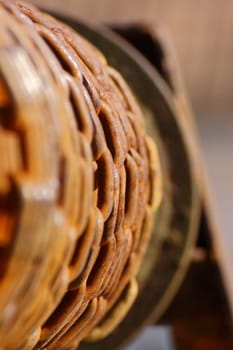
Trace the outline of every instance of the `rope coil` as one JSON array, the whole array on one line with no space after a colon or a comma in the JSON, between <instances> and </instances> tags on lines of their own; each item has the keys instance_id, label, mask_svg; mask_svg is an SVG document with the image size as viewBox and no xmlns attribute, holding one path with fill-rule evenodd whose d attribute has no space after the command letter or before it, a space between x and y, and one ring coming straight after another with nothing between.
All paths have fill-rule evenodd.
<instances>
[{"instance_id":1,"label":"rope coil","mask_svg":"<svg viewBox=\"0 0 233 350\"><path fill-rule=\"evenodd\" d=\"M150 236L154 212L160 203L162 186L158 153L155 144L146 133L143 116L130 90L119 73L108 65L103 55L92 45L66 25L20 1L0 0L0 148L1 152L0 175L0 248L1 254L0 277L0 348L5 349L73 349L85 338L97 340L105 336L115 328L126 314L137 294L137 284L136 277Z\"/></svg>"}]
</instances>

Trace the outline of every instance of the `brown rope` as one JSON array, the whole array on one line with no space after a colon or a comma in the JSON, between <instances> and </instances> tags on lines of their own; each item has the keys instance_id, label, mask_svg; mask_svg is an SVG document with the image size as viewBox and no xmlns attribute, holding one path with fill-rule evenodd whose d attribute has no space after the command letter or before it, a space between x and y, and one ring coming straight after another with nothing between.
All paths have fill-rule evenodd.
<instances>
[{"instance_id":1,"label":"brown rope","mask_svg":"<svg viewBox=\"0 0 233 350\"><path fill-rule=\"evenodd\" d=\"M151 234L153 212L159 205L162 187L158 153L152 140L147 136L143 117L133 95L119 73L108 65L103 55L92 45L66 25L20 1L0 0L0 145L1 153L0 176L0 246L1 254L0 277L0 348L5 349L73 349L79 342L88 337L97 340L112 331L126 314L136 296L137 286L136 277Z\"/></svg>"}]
</instances>

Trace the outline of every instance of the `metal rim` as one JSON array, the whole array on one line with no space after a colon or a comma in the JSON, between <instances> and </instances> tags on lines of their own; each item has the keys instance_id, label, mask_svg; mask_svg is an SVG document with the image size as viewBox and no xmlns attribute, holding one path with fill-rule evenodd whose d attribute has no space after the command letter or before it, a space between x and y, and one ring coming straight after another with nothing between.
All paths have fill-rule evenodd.
<instances>
[{"instance_id":1,"label":"metal rim","mask_svg":"<svg viewBox=\"0 0 233 350\"><path fill-rule=\"evenodd\" d=\"M120 71L130 86L141 105L145 107L145 113L150 122L154 123L155 129L152 136L156 138L159 145L162 156L163 173L165 180L165 197L159 212L157 215L154 233L147 256L148 261L148 254L152 260L147 278L142 279L140 294L133 308L123 322L113 333L101 342L94 344L82 343L80 350L102 349L118 349L127 343L137 332L144 325L157 321L167 308L177 292L184 278L190 259L190 252L194 246L198 230L200 210L200 201L198 187L193 169L193 161L189 146L187 123L183 122L176 110L171 92L157 72L143 56L121 38L106 28L94 28L88 25L65 18L61 19L75 28L81 34L96 45L105 55L109 63Z\"/></svg>"}]
</instances>

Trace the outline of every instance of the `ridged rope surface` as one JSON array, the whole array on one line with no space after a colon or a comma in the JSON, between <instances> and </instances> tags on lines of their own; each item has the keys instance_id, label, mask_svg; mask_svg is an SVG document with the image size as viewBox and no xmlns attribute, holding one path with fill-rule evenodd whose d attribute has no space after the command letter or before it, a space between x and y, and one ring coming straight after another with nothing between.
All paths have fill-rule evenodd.
<instances>
[{"instance_id":1,"label":"ridged rope surface","mask_svg":"<svg viewBox=\"0 0 233 350\"><path fill-rule=\"evenodd\" d=\"M76 349L82 340L96 341L110 333L124 317L137 296L137 274L150 237L154 212L160 203L162 192L162 184L158 154L156 146L146 133L144 119L134 97L120 74L108 65L105 58L97 49L67 26L31 6L20 1L0 0L0 225L0 348L4 350L38 349Z\"/></svg>"}]
</instances>

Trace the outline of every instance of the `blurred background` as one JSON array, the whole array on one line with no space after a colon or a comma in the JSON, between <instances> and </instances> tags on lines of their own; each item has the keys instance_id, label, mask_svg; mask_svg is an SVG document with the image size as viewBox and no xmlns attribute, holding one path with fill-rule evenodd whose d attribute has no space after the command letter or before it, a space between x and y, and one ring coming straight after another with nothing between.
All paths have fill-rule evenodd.
<instances>
[{"instance_id":1,"label":"blurred background","mask_svg":"<svg viewBox=\"0 0 233 350\"><path fill-rule=\"evenodd\" d=\"M218 225L219 238L221 242L222 260L222 268L229 299L233 296L233 285L232 281L233 261L232 215L233 201L233 84L233 0L227 0L89 0L30 0L34 3L44 8L58 11L65 14L86 19L92 22L117 23L143 22L152 23L160 23L169 34L177 55L189 99L191 103L198 129L198 133L210 186L216 221ZM169 350L174 348L168 328L152 328L147 329L137 342L127 350Z\"/></svg>"}]
</instances>

